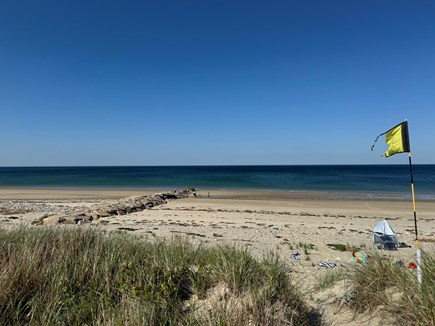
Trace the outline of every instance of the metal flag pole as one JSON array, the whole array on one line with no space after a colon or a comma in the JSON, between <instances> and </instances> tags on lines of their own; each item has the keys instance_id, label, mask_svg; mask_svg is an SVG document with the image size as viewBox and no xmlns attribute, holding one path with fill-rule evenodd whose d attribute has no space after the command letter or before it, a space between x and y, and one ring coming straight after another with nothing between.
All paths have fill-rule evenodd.
<instances>
[{"instance_id":1,"label":"metal flag pole","mask_svg":"<svg viewBox=\"0 0 435 326\"><path fill-rule=\"evenodd\" d=\"M419 246L418 234L417 221L416 208L415 193L413 176L412 167L411 152L408 152L408 153L410 172L411 188L413 207L414 220L415 232L416 256L417 264L417 280L419 285L423 284L422 283L422 279L421 258L421 252Z\"/></svg>"}]
</instances>

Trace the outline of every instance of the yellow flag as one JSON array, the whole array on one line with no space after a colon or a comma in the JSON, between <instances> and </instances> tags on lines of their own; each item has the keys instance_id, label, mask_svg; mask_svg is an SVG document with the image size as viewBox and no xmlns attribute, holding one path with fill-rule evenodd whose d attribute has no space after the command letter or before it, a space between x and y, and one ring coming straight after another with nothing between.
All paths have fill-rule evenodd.
<instances>
[{"instance_id":1,"label":"yellow flag","mask_svg":"<svg viewBox=\"0 0 435 326\"><path fill-rule=\"evenodd\" d=\"M389 148L384 154L385 158L391 156L397 153L410 152L409 140L408 131L407 120L386 132L386 142L389 146Z\"/></svg>"},{"instance_id":2,"label":"yellow flag","mask_svg":"<svg viewBox=\"0 0 435 326\"><path fill-rule=\"evenodd\" d=\"M384 133L381 134L376 138L375 143L378 138L382 135L386 134L386 142L389 147L387 151L383 154L386 158L398 153L410 152L410 145L409 140L408 125L407 121L404 121ZM373 144L372 149L373 150L375 144Z\"/></svg>"}]
</instances>

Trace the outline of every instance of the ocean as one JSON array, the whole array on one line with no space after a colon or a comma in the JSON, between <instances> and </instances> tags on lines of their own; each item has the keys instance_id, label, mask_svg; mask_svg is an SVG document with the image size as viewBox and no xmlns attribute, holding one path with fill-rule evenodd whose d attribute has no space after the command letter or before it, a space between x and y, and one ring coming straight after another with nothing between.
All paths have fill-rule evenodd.
<instances>
[{"instance_id":1,"label":"ocean","mask_svg":"<svg viewBox=\"0 0 435 326\"><path fill-rule=\"evenodd\" d=\"M411 197L409 165L275 165L271 166L124 166L102 167L0 167L0 188L158 188L177 189L191 187L202 189L234 190L239 189L269 191L282 191L295 192L300 191L328 193L332 195L346 193L357 199L371 198L376 199L407 199ZM413 173L417 200L435 200L435 165L413 165Z\"/></svg>"}]
</instances>

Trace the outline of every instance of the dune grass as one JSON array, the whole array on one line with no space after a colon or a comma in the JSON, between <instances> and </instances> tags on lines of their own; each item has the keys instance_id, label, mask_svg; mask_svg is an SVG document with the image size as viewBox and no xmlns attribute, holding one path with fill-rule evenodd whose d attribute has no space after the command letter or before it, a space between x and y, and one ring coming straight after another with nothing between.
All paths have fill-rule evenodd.
<instances>
[{"instance_id":1,"label":"dune grass","mask_svg":"<svg viewBox=\"0 0 435 326\"><path fill-rule=\"evenodd\" d=\"M384 317L390 324L399 325L435 325L435 256L424 251L422 264L423 282L420 286L417 281L416 271L379 255L379 253L371 252L369 262L366 266L359 265L346 271L339 275L335 272L331 272L319 278L314 290L320 290L332 286L337 282L343 280L348 285L342 299L354 312L356 319L358 314L376 312Z\"/></svg>"},{"instance_id":2,"label":"dune grass","mask_svg":"<svg viewBox=\"0 0 435 326\"><path fill-rule=\"evenodd\" d=\"M292 282L289 266L275 254L269 254L260 259L254 259L248 251L230 246L198 247L180 238L175 238L171 241L148 241L130 234L115 232L104 232L88 228L47 228L22 227L12 230L0 229L0 325L236 325L312 325L320 322L306 303L300 289ZM356 315L373 311L380 312L396 325L435 325L435 256L428 253L423 253L423 285L417 285L415 271L394 263L371 252L370 264L341 271L332 271L317 278L316 291L333 286L337 282L347 285L344 300Z\"/></svg>"},{"instance_id":3,"label":"dune grass","mask_svg":"<svg viewBox=\"0 0 435 326\"><path fill-rule=\"evenodd\" d=\"M196 247L181 239L151 242L122 233L108 232L77 228L35 228L21 227L13 230L0 230L0 324L5 325L244 325L308 325L310 321L310 312L299 290L292 284L288 267L273 254L256 261L247 251L228 246L208 248Z\"/></svg>"}]
</instances>

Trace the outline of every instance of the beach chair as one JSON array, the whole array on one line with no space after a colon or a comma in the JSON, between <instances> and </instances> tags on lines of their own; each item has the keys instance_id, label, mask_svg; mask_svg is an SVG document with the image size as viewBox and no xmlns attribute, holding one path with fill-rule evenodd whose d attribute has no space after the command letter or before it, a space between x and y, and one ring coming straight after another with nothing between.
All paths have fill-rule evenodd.
<instances>
[{"instance_id":1,"label":"beach chair","mask_svg":"<svg viewBox=\"0 0 435 326\"><path fill-rule=\"evenodd\" d=\"M377 246L381 249L388 250L397 250L398 246L398 243L395 236L389 236L385 235L380 237L379 246Z\"/></svg>"},{"instance_id":2,"label":"beach chair","mask_svg":"<svg viewBox=\"0 0 435 326\"><path fill-rule=\"evenodd\" d=\"M373 231L373 241L376 246L380 249L391 250L397 250L399 244L395 230L390 226L386 220L381 220L375 227Z\"/></svg>"}]
</instances>

